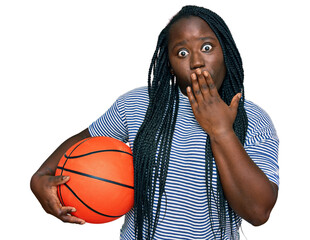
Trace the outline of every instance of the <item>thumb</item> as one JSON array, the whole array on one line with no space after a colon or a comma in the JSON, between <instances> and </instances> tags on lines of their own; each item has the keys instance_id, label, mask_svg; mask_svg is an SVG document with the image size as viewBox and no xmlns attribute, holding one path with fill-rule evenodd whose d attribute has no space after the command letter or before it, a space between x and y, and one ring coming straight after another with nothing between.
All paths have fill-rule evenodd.
<instances>
[{"instance_id":1,"label":"thumb","mask_svg":"<svg viewBox=\"0 0 310 240\"><path fill-rule=\"evenodd\" d=\"M231 102L230 107L232 110L237 111L239 103L240 100L242 95L241 93L237 93L233 98Z\"/></svg>"},{"instance_id":2,"label":"thumb","mask_svg":"<svg viewBox=\"0 0 310 240\"><path fill-rule=\"evenodd\" d=\"M59 176L55 176L53 180L54 184L57 185L63 184L69 181L70 177L69 176L65 176L61 175Z\"/></svg>"}]
</instances>

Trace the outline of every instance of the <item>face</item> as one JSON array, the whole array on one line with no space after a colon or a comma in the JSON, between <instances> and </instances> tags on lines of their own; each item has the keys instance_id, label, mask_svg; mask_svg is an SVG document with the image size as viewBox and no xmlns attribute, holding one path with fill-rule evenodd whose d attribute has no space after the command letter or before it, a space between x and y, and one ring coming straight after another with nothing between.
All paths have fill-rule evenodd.
<instances>
[{"instance_id":1,"label":"face","mask_svg":"<svg viewBox=\"0 0 310 240\"><path fill-rule=\"evenodd\" d=\"M208 71L210 74L218 90L221 86L226 74L226 67L225 67L222 49L216 36L207 23L199 17L192 16L188 18L183 18L179 20L171 26L169 34L168 48L169 54L169 59L172 73L176 76L177 83L184 95L186 95L186 87L191 86L191 74L195 72L195 70L199 68L203 71Z\"/></svg>"}]
</instances>

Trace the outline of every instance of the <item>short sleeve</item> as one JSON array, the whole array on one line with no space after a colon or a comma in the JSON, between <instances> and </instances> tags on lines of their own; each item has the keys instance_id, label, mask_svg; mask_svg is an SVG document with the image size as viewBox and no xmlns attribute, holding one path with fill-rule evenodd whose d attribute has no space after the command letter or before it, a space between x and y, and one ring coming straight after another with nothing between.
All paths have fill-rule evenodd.
<instances>
[{"instance_id":1,"label":"short sleeve","mask_svg":"<svg viewBox=\"0 0 310 240\"><path fill-rule=\"evenodd\" d=\"M124 108L125 108L123 100L121 96L106 112L89 126L89 131L91 136L106 136L114 138L124 142L128 142L128 132L126 119L125 112Z\"/></svg>"},{"instance_id":2,"label":"short sleeve","mask_svg":"<svg viewBox=\"0 0 310 240\"><path fill-rule=\"evenodd\" d=\"M250 157L259 168L263 171L270 181L274 182L275 184L279 185L279 167L278 163L279 141L275 128L272 121L269 116L265 111L260 108L256 106L252 106L251 111L248 111L248 127L247 136L245 144L245 149Z\"/></svg>"}]
</instances>

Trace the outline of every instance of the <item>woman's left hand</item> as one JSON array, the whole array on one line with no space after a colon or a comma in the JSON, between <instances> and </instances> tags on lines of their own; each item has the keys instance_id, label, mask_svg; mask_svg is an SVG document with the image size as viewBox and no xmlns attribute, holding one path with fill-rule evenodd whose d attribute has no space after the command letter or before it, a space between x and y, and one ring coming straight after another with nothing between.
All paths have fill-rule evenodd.
<instances>
[{"instance_id":1,"label":"woman's left hand","mask_svg":"<svg viewBox=\"0 0 310 240\"><path fill-rule=\"evenodd\" d=\"M191 105L194 114L196 119L202 128L208 133L211 138L214 136L221 136L226 133L233 130L233 124L236 118L239 101L241 97L241 93L236 94L233 98L229 106L222 100L211 76L207 71L201 71L201 69L197 69L191 76L192 84L192 88L187 86L187 95Z\"/></svg>"}]
</instances>

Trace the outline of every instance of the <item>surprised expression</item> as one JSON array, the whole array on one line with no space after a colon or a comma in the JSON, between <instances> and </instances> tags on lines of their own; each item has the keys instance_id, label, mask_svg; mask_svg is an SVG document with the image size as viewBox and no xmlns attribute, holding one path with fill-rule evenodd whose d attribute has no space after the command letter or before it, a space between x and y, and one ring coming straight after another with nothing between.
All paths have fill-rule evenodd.
<instances>
[{"instance_id":1,"label":"surprised expression","mask_svg":"<svg viewBox=\"0 0 310 240\"><path fill-rule=\"evenodd\" d=\"M203 71L207 71L211 76L218 90L221 86L226 74L226 69L222 49L220 44L215 34L206 22L200 18L195 16L191 16L189 17L180 19L171 26L169 33L168 50L170 63L172 72L176 77L177 84L184 95L186 95L186 88L191 85L191 74L195 72L195 70L199 68Z\"/></svg>"}]
</instances>

